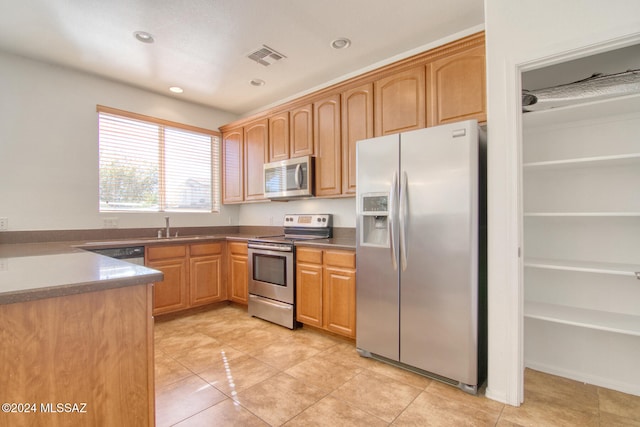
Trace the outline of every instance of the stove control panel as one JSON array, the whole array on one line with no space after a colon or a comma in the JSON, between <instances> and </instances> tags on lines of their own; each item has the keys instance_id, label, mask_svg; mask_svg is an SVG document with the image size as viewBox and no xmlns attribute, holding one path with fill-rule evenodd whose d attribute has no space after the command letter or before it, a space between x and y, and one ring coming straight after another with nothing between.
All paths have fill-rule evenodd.
<instances>
[{"instance_id":1,"label":"stove control panel","mask_svg":"<svg viewBox=\"0 0 640 427\"><path fill-rule=\"evenodd\" d=\"M292 227L315 228L328 228L332 227L332 214L287 214L284 218L284 227Z\"/></svg>"}]
</instances>

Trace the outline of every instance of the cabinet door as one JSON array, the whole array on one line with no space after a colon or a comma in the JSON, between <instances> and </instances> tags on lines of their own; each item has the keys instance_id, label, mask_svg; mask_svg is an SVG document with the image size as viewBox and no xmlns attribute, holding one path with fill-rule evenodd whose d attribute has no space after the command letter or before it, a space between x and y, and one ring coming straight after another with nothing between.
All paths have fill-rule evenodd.
<instances>
[{"instance_id":1,"label":"cabinet door","mask_svg":"<svg viewBox=\"0 0 640 427\"><path fill-rule=\"evenodd\" d=\"M289 134L289 112L284 112L270 117L269 120L269 162L278 161L289 159L290 155Z\"/></svg>"},{"instance_id":2,"label":"cabinet door","mask_svg":"<svg viewBox=\"0 0 640 427\"><path fill-rule=\"evenodd\" d=\"M296 268L296 300L297 320L308 325L319 327L323 327L323 293L322 289L323 285L322 277L323 271L322 265L302 263L297 263Z\"/></svg>"},{"instance_id":3,"label":"cabinet door","mask_svg":"<svg viewBox=\"0 0 640 427\"><path fill-rule=\"evenodd\" d=\"M417 129L424 128L426 123L425 108L425 70L423 65L408 70L394 74L374 82L375 98L375 135L380 136Z\"/></svg>"},{"instance_id":4,"label":"cabinet door","mask_svg":"<svg viewBox=\"0 0 640 427\"><path fill-rule=\"evenodd\" d=\"M243 201L243 179L244 175L243 146L243 129L239 128L223 134L222 139L222 170L223 178L222 199L223 203L235 203Z\"/></svg>"},{"instance_id":5,"label":"cabinet door","mask_svg":"<svg viewBox=\"0 0 640 427\"><path fill-rule=\"evenodd\" d=\"M485 46L480 46L436 60L427 65L428 99L428 126L435 126L440 124L476 118L479 122L486 122L486 88L485 65Z\"/></svg>"},{"instance_id":6,"label":"cabinet door","mask_svg":"<svg viewBox=\"0 0 640 427\"><path fill-rule=\"evenodd\" d=\"M190 267L189 271L190 275L190 290L189 297L191 306L201 305L226 300L226 290L223 285L222 276L222 255L211 255L202 257L190 258Z\"/></svg>"},{"instance_id":7,"label":"cabinet door","mask_svg":"<svg viewBox=\"0 0 640 427\"><path fill-rule=\"evenodd\" d=\"M342 93L341 104L342 120L341 119L342 158L342 194L355 194L356 190L356 141L370 138L374 136L373 115L373 84L369 83L348 90Z\"/></svg>"},{"instance_id":8,"label":"cabinet door","mask_svg":"<svg viewBox=\"0 0 640 427\"><path fill-rule=\"evenodd\" d=\"M354 338L356 329L355 326L356 319L355 282L355 270L332 267L326 267L324 270L324 325L327 330L349 337Z\"/></svg>"},{"instance_id":9,"label":"cabinet door","mask_svg":"<svg viewBox=\"0 0 640 427\"><path fill-rule=\"evenodd\" d=\"M189 304L187 284L187 262L186 258L172 259L148 262L148 267L159 270L164 274L164 281L154 283L154 305L153 314L155 315L179 310L187 308Z\"/></svg>"},{"instance_id":10,"label":"cabinet door","mask_svg":"<svg viewBox=\"0 0 640 427\"><path fill-rule=\"evenodd\" d=\"M247 125L244 129L244 161L245 183L244 199L247 201L264 199L264 173L263 166L268 158L268 120L264 119Z\"/></svg>"},{"instance_id":11,"label":"cabinet door","mask_svg":"<svg viewBox=\"0 0 640 427\"><path fill-rule=\"evenodd\" d=\"M315 166L315 196L324 196L337 195L341 194L341 159L342 157L340 135L341 137L340 114L340 95L335 94L314 103L314 118Z\"/></svg>"},{"instance_id":12,"label":"cabinet door","mask_svg":"<svg viewBox=\"0 0 640 427\"><path fill-rule=\"evenodd\" d=\"M243 242L228 242L228 249L229 256L228 267L228 296L229 300L242 304L248 304L248 250L247 243Z\"/></svg>"},{"instance_id":13,"label":"cabinet door","mask_svg":"<svg viewBox=\"0 0 640 427\"><path fill-rule=\"evenodd\" d=\"M290 139L290 158L314 154L313 135L313 123L312 104L308 104L290 111L290 131L289 135Z\"/></svg>"}]
</instances>

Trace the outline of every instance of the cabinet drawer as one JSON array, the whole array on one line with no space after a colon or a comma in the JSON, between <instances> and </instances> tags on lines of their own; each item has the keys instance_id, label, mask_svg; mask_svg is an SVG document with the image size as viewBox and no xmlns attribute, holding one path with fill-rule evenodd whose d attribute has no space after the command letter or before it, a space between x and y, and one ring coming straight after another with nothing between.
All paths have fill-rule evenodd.
<instances>
[{"instance_id":1,"label":"cabinet drawer","mask_svg":"<svg viewBox=\"0 0 640 427\"><path fill-rule=\"evenodd\" d=\"M322 250L317 249L305 248L296 248L296 256L297 262L304 262L318 264L322 264L323 256Z\"/></svg>"},{"instance_id":2,"label":"cabinet drawer","mask_svg":"<svg viewBox=\"0 0 640 427\"><path fill-rule=\"evenodd\" d=\"M201 256L208 255L221 254L222 250L222 243L218 242L208 243L194 244L190 245L190 256Z\"/></svg>"},{"instance_id":3,"label":"cabinet drawer","mask_svg":"<svg viewBox=\"0 0 640 427\"><path fill-rule=\"evenodd\" d=\"M186 257L186 245L172 245L170 246L152 246L147 248L147 260L155 260L164 259Z\"/></svg>"},{"instance_id":4,"label":"cabinet drawer","mask_svg":"<svg viewBox=\"0 0 640 427\"><path fill-rule=\"evenodd\" d=\"M230 242L228 243L229 251L230 253L235 254L246 255L248 254L248 250L247 243L241 242Z\"/></svg>"},{"instance_id":5,"label":"cabinet drawer","mask_svg":"<svg viewBox=\"0 0 640 427\"><path fill-rule=\"evenodd\" d=\"M324 255L325 257L325 264L329 266L333 266L347 268L356 268L355 254L354 252L346 251L340 251L326 250Z\"/></svg>"}]
</instances>

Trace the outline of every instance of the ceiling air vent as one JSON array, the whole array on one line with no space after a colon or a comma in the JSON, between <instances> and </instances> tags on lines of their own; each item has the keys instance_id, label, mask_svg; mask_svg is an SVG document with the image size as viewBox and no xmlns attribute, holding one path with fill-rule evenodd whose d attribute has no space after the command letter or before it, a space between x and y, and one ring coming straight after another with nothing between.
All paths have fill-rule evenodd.
<instances>
[{"instance_id":1,"label":"ceiling air vent","mask_svg":"<svg viewBox=\"0 0 640 427\"><path fill-rule=\"evenodd\" d=\"M251 53L247 57L252 60L253 60L262 65L267 66L287 57L280 53L265 45L261 48Z\"/></svg>"}]
</instances>

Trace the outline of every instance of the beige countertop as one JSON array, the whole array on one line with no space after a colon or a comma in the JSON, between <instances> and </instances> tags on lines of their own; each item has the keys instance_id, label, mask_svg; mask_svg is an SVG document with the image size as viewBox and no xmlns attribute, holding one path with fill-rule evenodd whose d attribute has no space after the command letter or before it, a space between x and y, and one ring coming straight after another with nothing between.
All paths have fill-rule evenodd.
<instances>
[{"instance_id":1,"label":"beige countertop","mask_svg":"<svg viewBox=\"0 0 640 427\"><path fill-rule=\"evenodd\" d=\"M133 246L146 246L168 244L181 244L202 243L221 240L246 241L257 236L246 234L231 234L184 236L169 238L137 238L94 241L56 242L0 244L0 305L39 299L154 282L163 279L162 273L156 270L89 252L91 249ZM296 242L297 246L308 246L349 250L355 250L354 238L342 237L340 238L311 240Z\"/></svg>"}]
</instances>

